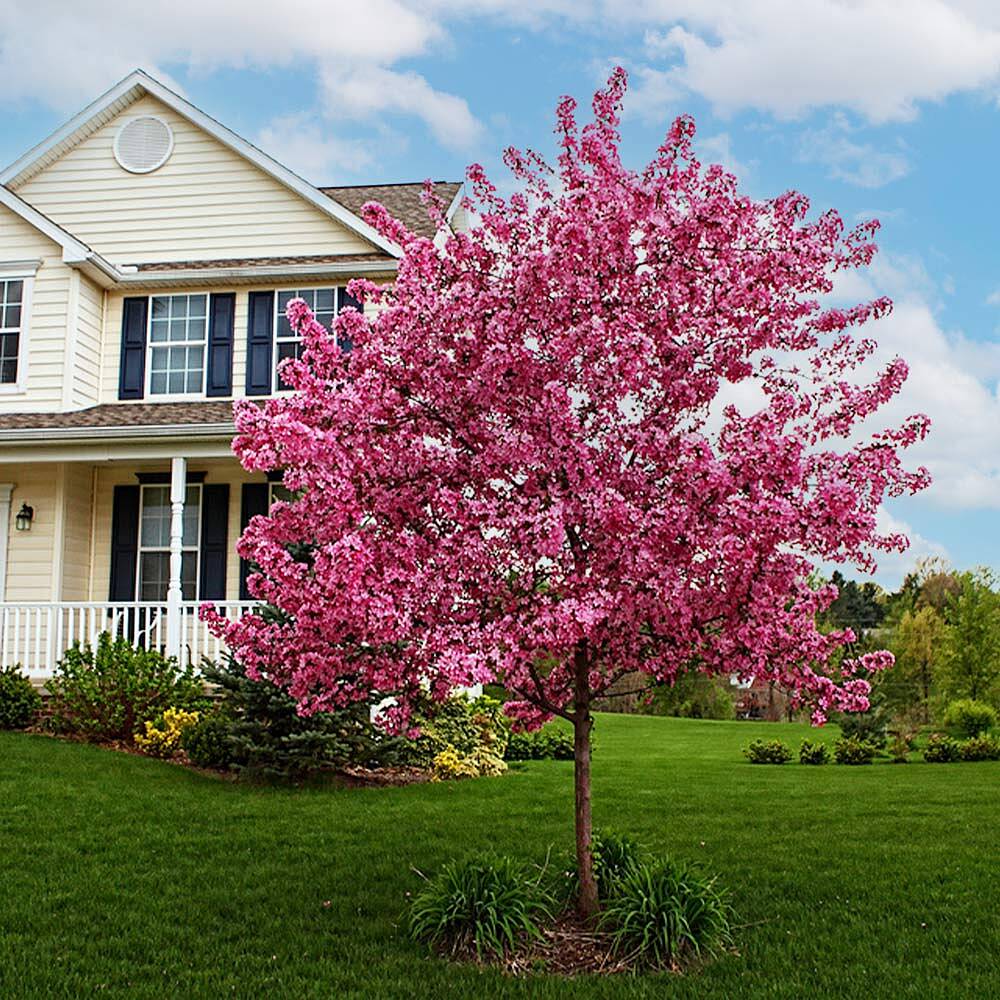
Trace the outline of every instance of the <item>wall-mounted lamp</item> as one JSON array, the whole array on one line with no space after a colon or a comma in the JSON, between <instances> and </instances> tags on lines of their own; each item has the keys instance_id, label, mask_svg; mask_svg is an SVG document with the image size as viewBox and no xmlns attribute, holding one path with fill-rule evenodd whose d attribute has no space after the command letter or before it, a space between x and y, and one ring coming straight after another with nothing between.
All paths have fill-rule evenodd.
<instances>
[{"instance_id":1,"label":"wall-mounted lamp","mask_svg":"<svg viewBox=\"0 0 1000 1000\"><path fill-rule=\"evenodd\" d=\"M33 508L26 503L22 503L22 507L16 516L15 521L16 530L21 531L30 531L34 513Z\"/></svg>"}]
</instances>

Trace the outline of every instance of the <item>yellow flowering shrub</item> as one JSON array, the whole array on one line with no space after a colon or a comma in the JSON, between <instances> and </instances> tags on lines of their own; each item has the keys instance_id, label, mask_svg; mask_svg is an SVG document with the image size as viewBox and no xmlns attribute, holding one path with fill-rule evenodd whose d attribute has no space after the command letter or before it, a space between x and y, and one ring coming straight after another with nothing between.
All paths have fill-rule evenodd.
<instances>
[{"instance_id":1,"label":"yellow flowering shrub","mask_svg":"<svg viewBox=\"0 0 1000 1000\"><path fill-rule=\"evenodd\" d=\"M432 780L437 781L500 775L507 771L507 765L499 756L482 746L466 756L461 755L450 743L446 748L435 755L432 762Z\"/></svg>"},{"instance_id":2,"label":"yellow flowering shrub","mask_svg":"<svg viewBox=\"0 0 1000 1000\"><path fill-rule=\"evenodd\" d=\"M199 712L168 707L163 714L162 727L152 722L145 722L145 733L135 733L135 743L138 749L152 756L163 758L168 758L177 754L181 747L181 737L184 731L197 723L199 719Z\"/></svg>"}]
</instances>

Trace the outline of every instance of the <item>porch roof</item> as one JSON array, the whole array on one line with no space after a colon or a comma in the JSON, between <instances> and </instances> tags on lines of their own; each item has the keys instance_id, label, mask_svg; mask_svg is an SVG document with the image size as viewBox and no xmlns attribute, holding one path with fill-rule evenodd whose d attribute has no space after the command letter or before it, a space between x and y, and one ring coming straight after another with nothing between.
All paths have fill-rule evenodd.
<instances>
[{"instance_id":1,"label":"porch roof","mask_svg":"<svg viewBox=\"0 0 1000 1000\"><path fill-rule=\"evenodd\" d=\"M231 437L235 432L232 400L211 400L207 401L148 403L118 403L102 404L71 412L25 412L0 414L0 441L13 442L43 437L48 440L133 436L140 428L144 435L163 434Z\"/></svg>"}]
</instances>

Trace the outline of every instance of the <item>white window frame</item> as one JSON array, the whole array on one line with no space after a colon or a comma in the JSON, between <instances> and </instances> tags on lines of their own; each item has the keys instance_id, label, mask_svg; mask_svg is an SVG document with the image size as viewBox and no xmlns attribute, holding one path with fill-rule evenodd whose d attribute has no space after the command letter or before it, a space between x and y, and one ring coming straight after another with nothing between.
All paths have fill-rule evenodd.
<instances>
[{"instance_id":1,"label":"white window frame","mask_svg":"<svg viewBox=\"0 0 1000 1000\"><path fill-rule=\"evenodd\" d=\"M334 294L334 311L331 319L335 319L339 313L340 299L340 290L346 286L339 284L322 284L305 287L287 288L279 288L275 290L272 324L272 368L273 390L274 394L288 393L292 390L280 387L280 379L278 371L279 359L278 343L301 343L301 336L288 337L284 336L279 338L278 331L279 318L284 314L279 307L280 297L284 294L291 293L293 298L300 297L305 292L314 292L332 290Z\"/></svg>"},{"instance_id":2,"label":"white window frame","mask_svg":"<svg viewBox=\"0 0 1000 1000\"><path fill-rule=\"evenodd\" d=\"M166 489L168 498L168 510L170 483L141 483L140 488L139 523L136 565L135 599L141 602L141 577L142 557L144 553L170 553L169 540L166 546L143 546L142 541L142 516L146 501L146 489ZM197 541L194 545L182 543L182 553L195 552L195 600L199 600L201 558L202 524L203 484L188 482L185 487L185 506L187 506L186 495L187 490L193 488L198 491ZM166 604L166 594L161 602Z\"/></svg>"},{"instance_id":3,"label":"white window frame","mask_svg":"<svg viewBox=\"0 0 1000 1000\"><path fill-rule=\"evenodd\" d=\"M144 379L144 400L173 401L204 397L207 377L210 297L208 292L195 291L149 295L147 301L145 374ZM203 297L205 301L205 331L202 341L158 341L154 343L152 339L153 305L153 298L185 298L189 300L195 296ZM152 361L154 349L169 349L173 347L196 347L200 344L202 351L202 372L200 389L181 393L153 393L152 388ZM167 371L169 381L169 367Z\"/></svg>"},{"instance_id":4,"label":"white window frame","mask_svg":"<svg viewBox=\"0 0 1000 1000\"><path fill-rule=\"evenodd\" d=\"M21 317L19 329L17 369L17 379L11 383L0 383L0 395L13 395L24 394L27 390L28 365L33 293L36 274L41 262L36 260L24 261L0 262L0 281L17 280L22 282Z\"/></svg>"}]
</instances>

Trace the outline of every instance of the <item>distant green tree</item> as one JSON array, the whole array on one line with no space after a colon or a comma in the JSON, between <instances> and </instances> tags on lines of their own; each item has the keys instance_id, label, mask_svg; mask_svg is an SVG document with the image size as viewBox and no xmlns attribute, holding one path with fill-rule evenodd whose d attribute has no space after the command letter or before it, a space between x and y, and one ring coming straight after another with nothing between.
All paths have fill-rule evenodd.
<instances>
[{"instance_id":1,"label":"distant green tree","mask_svg":"<svg viewBox=\"0 0 1000 1000\"><path fill-rule=\"evenodd\" d=\"M946 623L940 669L941 693L947 700L966 698L997 704L1000 700L1000 596L996 589L996 578L989 570L961 573L959 578L960 589L949 597L945 611Z\"/></svg>"},{"instance_id":2,"label":"distant green tree","mask_svg":"<svg viewBox=\"0 0 1000 1000\"><path fill-rule=\"evenodd\" d=\"M897 712L916 712L921 721L929 722L931 697L935 687L935 672L942 658L942 644L946 623L933 606L926 605L913 610L905 610L896 625L885 633L884 642L896 657L896 663L880 680L879 687L888 707Z\"/></svg>"},{"instance_id":3,"label":"distant green tree","mask_svg":"<svg viewBox=\"0 0 1000 1000\"><path fill-rule=\"evenodd\" d=\"M828 624L835 628L852 628L860 642L869 630L878 627L882 622L885 615L885 608L882 598L884 593L878 585L870 581L859 583L853 580L848 580L837 570L832 574L830 582L838 588L838 597L829 607L825 614Z\"/></svg>"}]
</instances>

